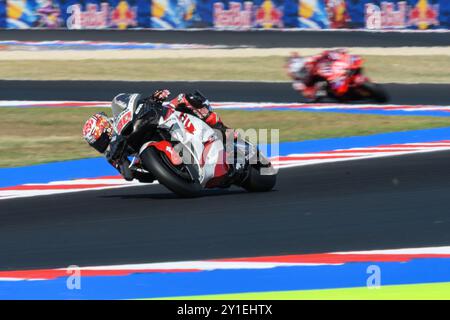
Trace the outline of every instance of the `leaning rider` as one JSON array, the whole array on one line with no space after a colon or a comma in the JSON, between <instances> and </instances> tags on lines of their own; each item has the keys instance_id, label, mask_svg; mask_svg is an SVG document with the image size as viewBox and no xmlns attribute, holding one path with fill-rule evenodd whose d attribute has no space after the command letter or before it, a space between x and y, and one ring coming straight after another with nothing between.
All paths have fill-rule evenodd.
<instances>
[{"instance_id":1,"label":"leaning rider","mask_svg":"<svg viewBox=\"0 0 450 320\"><path fill-rule=\"evenodd\" d=\"M89 145L105 156L108 162L117 169L127 182L136 179L142 182L153 182L155 179L151 173L144 172L137 166L131 166L127 156L134 153L132 146L134 140L138 134L135 123L133 126L133 132L128 132L125 134L118 134L114 129L113 123L118 115L127 107L125 100L130 94L123 93L116 96L112 101L112 106L113 118L110 118L103 112L95 114L86 121L83 128L83 136ZM187 93L181 93L164 107L163 104L170 94L169 90L165 89L155 91L151 96L143 98L139 94L134 94L138 100L136 105L143 105L139 108L141 113L136 117L140 127L149 125L155 129L158 122L159 116L164 108L173 108L177 110L190 113L204 121L214 129L220 130L225 137L227 127L223 123L217 114L213 111L209 102L201 93L197 91L193 94Z\"/></svg>"},{"instance_id":2,"label":"leaning rider","mask_svg":"<svg viewBox=\"0 0 450 320\"><path fill-rule=\"evenodd\" d=\"M294 89L302 93L308 100L317 101L326 95L326 82L322 80L322 78L317 76L317 71L320 64L325 63L329 64L340 59L347 54L346 49L333 49L324 51L316 55L310 56L300 56L297 52L293 52L289 58L288 73L294 81L292 85Z\"/></svg>"}]
</instances>

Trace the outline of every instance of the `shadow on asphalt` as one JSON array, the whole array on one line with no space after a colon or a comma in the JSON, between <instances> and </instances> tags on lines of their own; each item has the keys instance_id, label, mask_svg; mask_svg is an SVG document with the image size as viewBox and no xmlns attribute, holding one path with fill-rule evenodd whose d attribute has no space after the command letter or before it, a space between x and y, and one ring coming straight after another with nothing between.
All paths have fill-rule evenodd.
<instances>
[{"instance_id":1,"label":"shadow on asphalt","mask_svg":"<svg viewBox=\"0 0 450 320\"><path fill-rule=\"evenodd\" d=\"M243 194L248 193L247 191L240 189L226 190L228 189L222 190L206 190L202 192L196 197L186 198L181 197L169 191L165 193L131 194L127 194L119 195L121 194L100 196L100 198L107 198L114 199L112 198L125 199L143 199L166 200L182 200L200 198L222 196L227 196L239 194Z\"/></svg>"}]
</instances>

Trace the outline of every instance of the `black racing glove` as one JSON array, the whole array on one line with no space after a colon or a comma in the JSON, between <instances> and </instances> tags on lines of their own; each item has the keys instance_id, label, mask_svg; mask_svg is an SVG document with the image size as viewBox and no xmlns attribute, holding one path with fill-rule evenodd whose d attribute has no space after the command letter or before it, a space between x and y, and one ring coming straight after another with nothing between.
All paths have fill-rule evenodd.
<instances>
[{"instance_id":1,"label":"black racing glove","mask_svg":"<svg viewBox=\"0 0 450 320\"><path fill-rule=\"evenodd\" d=\"M130 163L128 159L125 151L127 148L127 144L125 138L121 136L115 135L112 140L109 148L105 154L107 161L118 170L125 180L132 181L134 177L132 172L130 168Z\"/></svg>"},{"instance_id":2,"label":"black racing glove","mask_svg":"<svg viewBox=\"0 0 450 320\"><path fill-rule=\"evenodd\" d=\"M118 162L117 167L117 168L125 180L130 181L131 181L135 178L134 177L132 170L130 168L130 163L128 159L124 156L121 161Z\"/></svg>"},{"instance_id":3,"label":"black racing glove","mask_svg":"<svg viewBox=\"0 0 450 320\"><path fill-rule=\"evenodd\" d=\"M106 151L106 157L109 162L112 163L116 162L122 158L127 147L127 143L126 139L122 136L117 134L112 137L109 147L109 150Z\"/></svg>"},{"instance_id":4,"label":"black racing glove","mask_svg":"<svg viewBox=\"0 0 450 320\"><path fill-rule=\"evenodd\" d=\"M155 101L159 102L163 102L167 99L170 94L170 91L166 89L159 89L155 91L151 97L152 100Z\"/></svg>"}]
</instances>

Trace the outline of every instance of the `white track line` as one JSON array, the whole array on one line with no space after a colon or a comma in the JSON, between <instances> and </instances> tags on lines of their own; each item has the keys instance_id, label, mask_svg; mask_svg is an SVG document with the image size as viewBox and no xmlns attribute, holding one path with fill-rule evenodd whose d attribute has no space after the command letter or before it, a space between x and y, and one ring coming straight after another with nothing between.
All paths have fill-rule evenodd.
<instances>
[{"instance_id":1,"label":"white track line","mask_svg":"<svg viewBox=\"0 0 450 320\"><path fill-rule=\"evenodd\" d=\"M278 256L260 257L267 261L256 261L251 258L246 258L219 260L201 260L152 263L126 264L79 267L81 273L89 271L105 272L112 271L150 272L155 271L160 272L165 271L179 271L179 272L195 270L207 271L218 270L255 269L269 269L279 267L304 266L339 265L346 263L345 261L337 263L336 262L280 262ZM328 255L332 256L335 255L371 255L376 256L383 255L387 256L392 255L401 255L408 259L413 258L418 255L441 255L446 256L450 255L450 246L443 246L439 247L429 247L379 250L338 252L310 254L287 255L301 261L304 256L310 261L312 256L316 255L325 257ZM4 271L0 272L0 281L19 281L26 280L30 281L43 280L47 280L34 276L45 271L49 272L49 278L67 276L68 272L71 268L55 268L57 269L13 271ZM21 273L22 277L17 276ZM369 262L371 257L368 257ZM324 260L319 258L318 260Z\"/></svg>"}]
</instances>

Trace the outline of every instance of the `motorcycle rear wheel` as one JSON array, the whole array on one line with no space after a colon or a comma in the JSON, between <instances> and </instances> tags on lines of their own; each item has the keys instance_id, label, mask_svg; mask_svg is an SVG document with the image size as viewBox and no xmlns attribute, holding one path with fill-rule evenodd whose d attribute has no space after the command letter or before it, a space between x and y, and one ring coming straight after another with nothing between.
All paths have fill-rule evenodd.
<instances>
[{"instance_id":1,"label":"motorcycle rear wheel","mask_svg":"<svg viewBox=\"0 0 450 320\"><path fill-rule=\"evenodd\" d=\"M379 103L386 103L389 99L388 95L384 88L380 85L375 83L367 82L363 84L358 88L358 91L364 91L368 96L368 98L372 99ZM364 97L363 93L362 96Z\"/></svg>"},{"instance_id":2,"label":"motorcycle rear wheel","mask_svg":"<svg viewBox=\"0 0 450 320\"><path fill-rule=\"evenodd\" d=\"M182 176L170 165L168 159L162 159L167 156L154 148L147 148L141 155L141 159L144 167L155 176L158 181L167 188L176 194L182 197L194 197L198 195L202 189L201 184L197 181L193 181Z\"/></svg>"}]
</instances>

